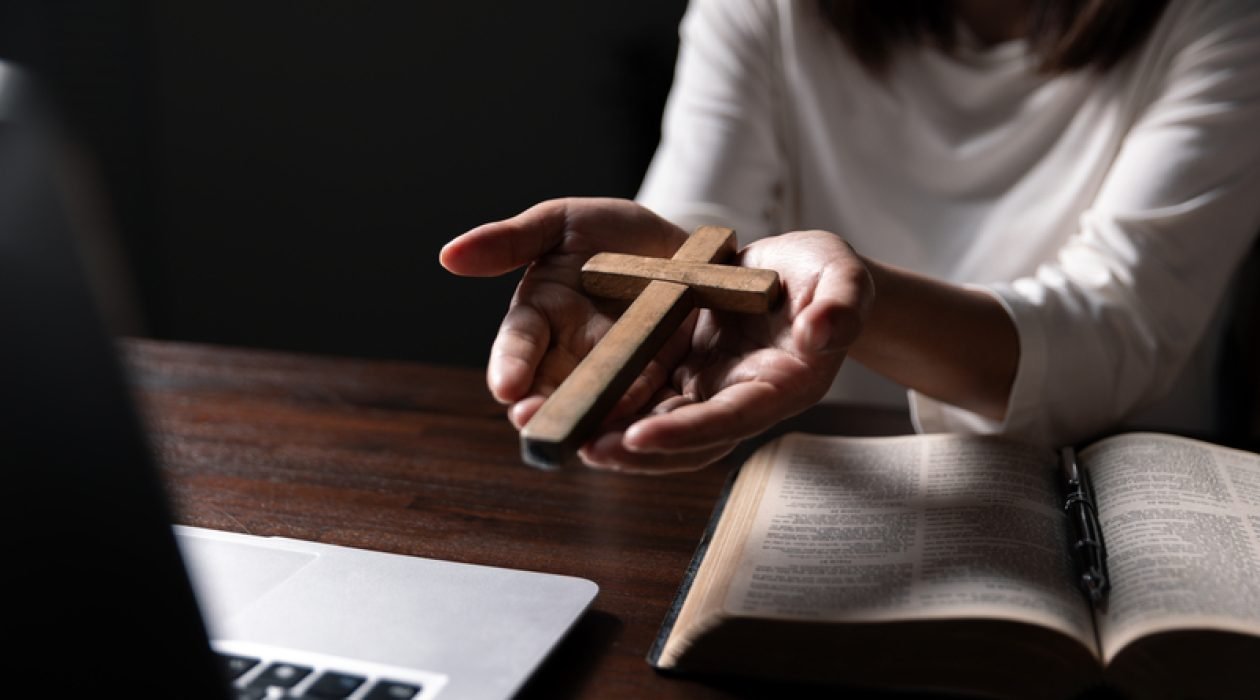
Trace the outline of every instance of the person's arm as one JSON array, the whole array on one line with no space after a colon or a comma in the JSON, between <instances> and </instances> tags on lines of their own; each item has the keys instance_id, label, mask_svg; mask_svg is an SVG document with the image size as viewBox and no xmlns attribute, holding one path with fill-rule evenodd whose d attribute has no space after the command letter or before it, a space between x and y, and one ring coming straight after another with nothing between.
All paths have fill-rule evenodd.
<instances>
[{"instance_id":1,"label":"person's arm","mask_svg":"<svg viewBox=\"0 0 1260 700\"><path fill-rule=\"evenodd\" d=\"M681 25L679 54L674 80L664 112L661 139L635 200L689 231L700 225L720 225L735 229L742 243L785 231L792 226L775 213L782 211L787 189L783 131L777 122L781 107L778 46L779 18L776 3L753 0L692 0Z\"/></svg>"},{"instance_id":2,"label":"person's arm","mask_svg":"<svg viewBox=\"0 0 1260 700\"><path fill-rule=\"evenodd\" d=\"M865 258L864 262L874 282L874 301L860 336L850 349L848 357L893 380L939 400L999 421L1003 419L1019 359L1019 337L1011 318L996 298L984 291L953 285Z\"/></svg>"},{"instance_id":3,"label":"person's arm","mask_svg":"<svg viewBox=\"0 0 1260 700\"><path fill-rule=\"evenodd\" d=\"M1260 8L1248 3L1174 3L1142 52L1134 57L1136 76L1116 83L1116 117L1134 121L1091 206L1079 216L1079 229L1050 260L1029 277L984 285L1009 315L1018 335L1018 361L1002 420L987 420L956 399L934 400L927 386L909 383L918 426L923 430L996 432L1042 443L1072 443L1109 429L1168 392L1200 342L1233 274L1260 229L1260 28Z\"/></svg>"},{"instance_id":4,"label":"person's arm","mask_svg":"<svg viewBox=\"0 0 1260 700\"><path fill-rule=\"evenodd\" d=\"M1039 442L1070 443L1109 427L1168 388L1200 338L1239 260L1260 226L1260 52L1260 11L1241 5L1237 16L1204 14L1204 5L1172 5L1180 13L1160 41L1184 44L1159 70L1161 94L1141 112L1077 233L1035 275L1005 283L965 287L924 278L850 255L834 236L794 235L763 241L764 263L795 279L798 303L772 327L731 323L721 315L701 313L697 324L651 367L632 402L637 420L613 426L585 450L589 462L620 468L678 468L711 462L742 440L820 399L846 352L909 386L921 429L998 432ZM442 262L459 274L502 274L508 267L485 264L494 249L515 249L514 266L546 254L552 262L531 267L500 335L491 363L491 386L519 425L609 323L566 290L560 305L541 282L572 281L584 255L610 246L642 245L640 227L662 228L631 206L589 203L552 206L581 216L557 218L562 225L549 232L521 226L532 214L470 233L445 249ZM845 272L821 305L810 303L819 288L814 272L826 256ZM822 349L816 341L838 330L844 335L837 347ZM557 338L581 341L572 347L554 346Z\"/></svg>"}]
</instances>

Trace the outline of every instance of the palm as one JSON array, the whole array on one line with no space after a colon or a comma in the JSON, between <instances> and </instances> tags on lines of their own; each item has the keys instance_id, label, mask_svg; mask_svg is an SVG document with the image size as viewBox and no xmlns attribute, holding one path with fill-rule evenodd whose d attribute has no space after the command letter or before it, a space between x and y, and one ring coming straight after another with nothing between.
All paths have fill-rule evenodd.
<instances>
[{"instance_id":1,"label":"palm","mask_svg":"<svg viewBox=\"0 0 1260 700\"><path fill-rule=\"evenodd\" d=\"M686 354L673 372L670 388L658 398L675 403L711 400L732 389L780 407L781 417L788 417L817 401L830 385L844 358L843 353L819 354L810 350L808 339L800 338L798 320L818 286L824 267L814 258L802 260L792 255L798 242L785 239L764 242L749 248L743 256L742 264L777 269L781 274L785 290L785 301L774 312L764 315L749 315L725 312L702 312L692 332ZM797 238L812 238L824 245L841 245L829 234L796 234Z\"/></svg>"},{"instance_id":2,"label":"palm","mask_svg":"<svg viewBox=\"0 0 1260 700\"><path fill-rule=\"evenodd\" d=\"M674 381L680 394L700 400L708 398L735 384L745 382L760 382L780 393L793 393L813 380L830 382L825 368L809 364L793 353L792 320L787 313L781 312L765 317L752 317L733 314L705 312L696 325L688 352L674 373Z\"/></svg>"}]
</instances>

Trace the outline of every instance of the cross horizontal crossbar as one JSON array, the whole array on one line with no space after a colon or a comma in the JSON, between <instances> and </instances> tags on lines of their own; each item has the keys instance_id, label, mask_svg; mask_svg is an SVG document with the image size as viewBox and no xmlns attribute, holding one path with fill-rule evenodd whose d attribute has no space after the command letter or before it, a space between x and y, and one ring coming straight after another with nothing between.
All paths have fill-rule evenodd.
<instances>
[{"instance_id":1,"label":"cross horizontal crossbar","mask_svg":"<svg viewBox=\"0 0 1260 700\"><path fill-rule=\"evenodd\" d=\"M775 306L780 290L778 275L773 270L742 268L733 266L608 253L601 253L592 257L582 268L582 279L585 290L592 295L620 299L634 299L654 279L687 285L695 295L695 303L701 307L748 313L766 313Z\"/></svg>"}]
</instances>

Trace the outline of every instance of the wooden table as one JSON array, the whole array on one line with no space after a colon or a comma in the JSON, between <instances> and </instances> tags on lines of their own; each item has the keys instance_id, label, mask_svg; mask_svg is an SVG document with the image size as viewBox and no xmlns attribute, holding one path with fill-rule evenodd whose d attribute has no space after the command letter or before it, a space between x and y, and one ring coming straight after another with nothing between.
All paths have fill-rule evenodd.
<instances>
[{"instance_id":1,"label":"wooden table","mask_svg":"<svg viewBox=\"0 0 1260 700\"><path fill-rule=\"evenodd\" d=\"M657 477L630 476L583 469L546 473L522 465L516 433L487 391L479 370L408 363L335 358L133 339L124 343L125 357L153 433L179 523L263 535L275 535L440 559L567 574L592 579L602 588L592 607L523 691L525 698L677 698L746 697L753 690L744 682L685 680L657 675L644 660L734 459L698 472ZM856 434L896 434L911 430L906 416L898 411L849 409L811 411L790 427Z\"/></svg>"}]
</instances>

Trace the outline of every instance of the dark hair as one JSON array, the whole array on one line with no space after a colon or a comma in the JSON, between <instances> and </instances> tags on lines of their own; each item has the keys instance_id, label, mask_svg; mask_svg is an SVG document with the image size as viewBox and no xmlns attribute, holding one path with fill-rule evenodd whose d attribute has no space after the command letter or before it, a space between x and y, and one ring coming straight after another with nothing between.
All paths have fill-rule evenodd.
<instances>
[{"instance_id":1,"label":"dark hair","mask_svg":"<svg viewBox=\"0 0 1260 700\"><path fill-rule=\"evenodd\" d=\"M1169 0L1034 0L1030 4L1027 38L1034 53L1040 57L1040 71L1048 73L1061 73L1090 68L1102 71L1111 68L1144 40ZM954 4L946 0L817 0L822 14L838 32L843 42L870 72L880 76L892 61L894 50L903 46L934 45L947 52L954 50L957 40Z\"/></svg>"}]
</instances>

